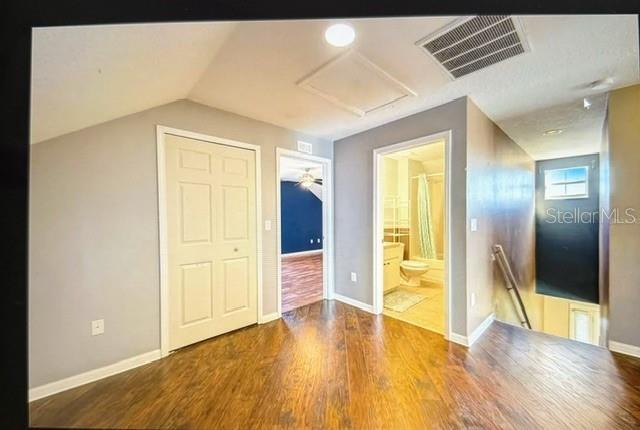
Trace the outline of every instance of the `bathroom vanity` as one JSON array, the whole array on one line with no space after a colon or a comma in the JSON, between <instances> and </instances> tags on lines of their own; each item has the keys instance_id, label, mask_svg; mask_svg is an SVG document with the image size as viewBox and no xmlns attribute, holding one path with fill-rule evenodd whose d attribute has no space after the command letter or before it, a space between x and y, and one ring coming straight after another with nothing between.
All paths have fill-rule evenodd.
<instances>
[{"instance_id":1,"label":"bathroom vanity","mask_svg":"<svg viewBox=\"0 0 640 430\"><path fill-rule=\"evenodd\" d=\"M404 244L399 242L384 242L383 251L383 277L384 293L385 293L397 287L401 284L400 265L402 261L404 249Z\"/></svg>"}]
</instances>

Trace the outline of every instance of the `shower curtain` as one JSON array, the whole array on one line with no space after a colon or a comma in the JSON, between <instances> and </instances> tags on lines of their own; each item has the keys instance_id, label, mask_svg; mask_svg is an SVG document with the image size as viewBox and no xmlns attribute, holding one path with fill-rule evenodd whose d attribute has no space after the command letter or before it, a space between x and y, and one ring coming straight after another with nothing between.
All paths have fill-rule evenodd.
<instances>
[{"instance_id":1,"label":"shower curtain","mask_svg":"<svg viewBox=\"0 0 640 430\"><path fill-rule=\"evenodd\" d=\"M431 217L431 211L429 193L429 189L426 174L420 174L418 180L418 221L420 244L421 251L423 258L432 259L436 258L433 227Z\"/></svg>"}]
</instances>

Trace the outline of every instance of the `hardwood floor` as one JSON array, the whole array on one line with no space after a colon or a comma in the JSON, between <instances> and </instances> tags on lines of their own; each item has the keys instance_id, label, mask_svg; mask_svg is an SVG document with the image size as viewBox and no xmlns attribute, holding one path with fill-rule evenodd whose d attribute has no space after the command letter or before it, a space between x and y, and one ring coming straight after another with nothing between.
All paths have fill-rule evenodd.
<instances>
[{"instance_id":1,"label":"hardwood floor","mask_svg":"<svg viewBox=\"0 0 640 430\"><path fill-rule=\"evenodd\" d=\"M445 341L442 336L390 317L372 315L336 301L321 301L284 314L281 320L236 331L183 349L160 361L31 403L31 425L87 428L278 429L376 429L623 429L640 428L640 360L610 352L600 348L495 322L470 349Z\"/></svg>"},{"instance_id":2,"label":"hardwood floor","mask_svg":"<svg viewBox=\"0 0 640 430\"><path fill-rule=\"evenodd\" d=\"M312 255L293 257L282 257L282 313L323 299L323 256L321 253Z\"/></svg>"}]
</instances>

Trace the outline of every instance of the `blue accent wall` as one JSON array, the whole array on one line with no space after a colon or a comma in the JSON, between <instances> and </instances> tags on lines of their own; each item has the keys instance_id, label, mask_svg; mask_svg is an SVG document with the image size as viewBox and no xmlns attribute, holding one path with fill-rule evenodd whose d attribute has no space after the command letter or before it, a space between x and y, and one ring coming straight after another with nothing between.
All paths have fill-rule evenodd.
<instances>
[{"instance_id":1,"label":"blue accent wall","mask_svg":"<svg viewBox=\"0 0 640 430\"><path fill-rule=\"evenodd\" d=\"M281 225L282 233L281 250L282 254L322 249L322 201L315 196L312 192L294 182L286 181L281 181Z\"/></svg>"}]
</instances>

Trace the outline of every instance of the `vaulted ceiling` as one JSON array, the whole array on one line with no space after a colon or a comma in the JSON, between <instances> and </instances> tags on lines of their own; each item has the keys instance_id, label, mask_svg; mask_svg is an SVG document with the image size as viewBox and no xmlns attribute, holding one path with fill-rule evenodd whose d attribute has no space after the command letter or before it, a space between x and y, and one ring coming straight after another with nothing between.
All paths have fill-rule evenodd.
<instances>
[{"instance_id":1,"label":"vaulted ceiling","mask_svg":"<svg viewBox=\"0 0 640 430\"><path fill-rule=\"evenodd\" d=\"M459 17L388 18L347 20L356 29L356 40L350 48L336 48L326 43L323 34L331 20L272 21L228 23L189 23L43 28L34 29L32 79L32 143L183 98L320 137L337 139L467 95L536 159L597 151L605 108L603 90L591 90L589 83L604 78L613 78L612 89L640 82L637 16L602 16L519 16L531 51L453 81L416 42ZM351 49L398 85L391 90L409 93L386 107L361 115L303 87L304 80ZM345 97L357 103L359 98L376 96L360 70L337 84ZM561 126L566 131L554 136L543 136L545 130ZM348 69L335 69L331 80L349 73ZM584 96L594 99L590 109L583 109Z\"/></svg>"}]
</instances>

